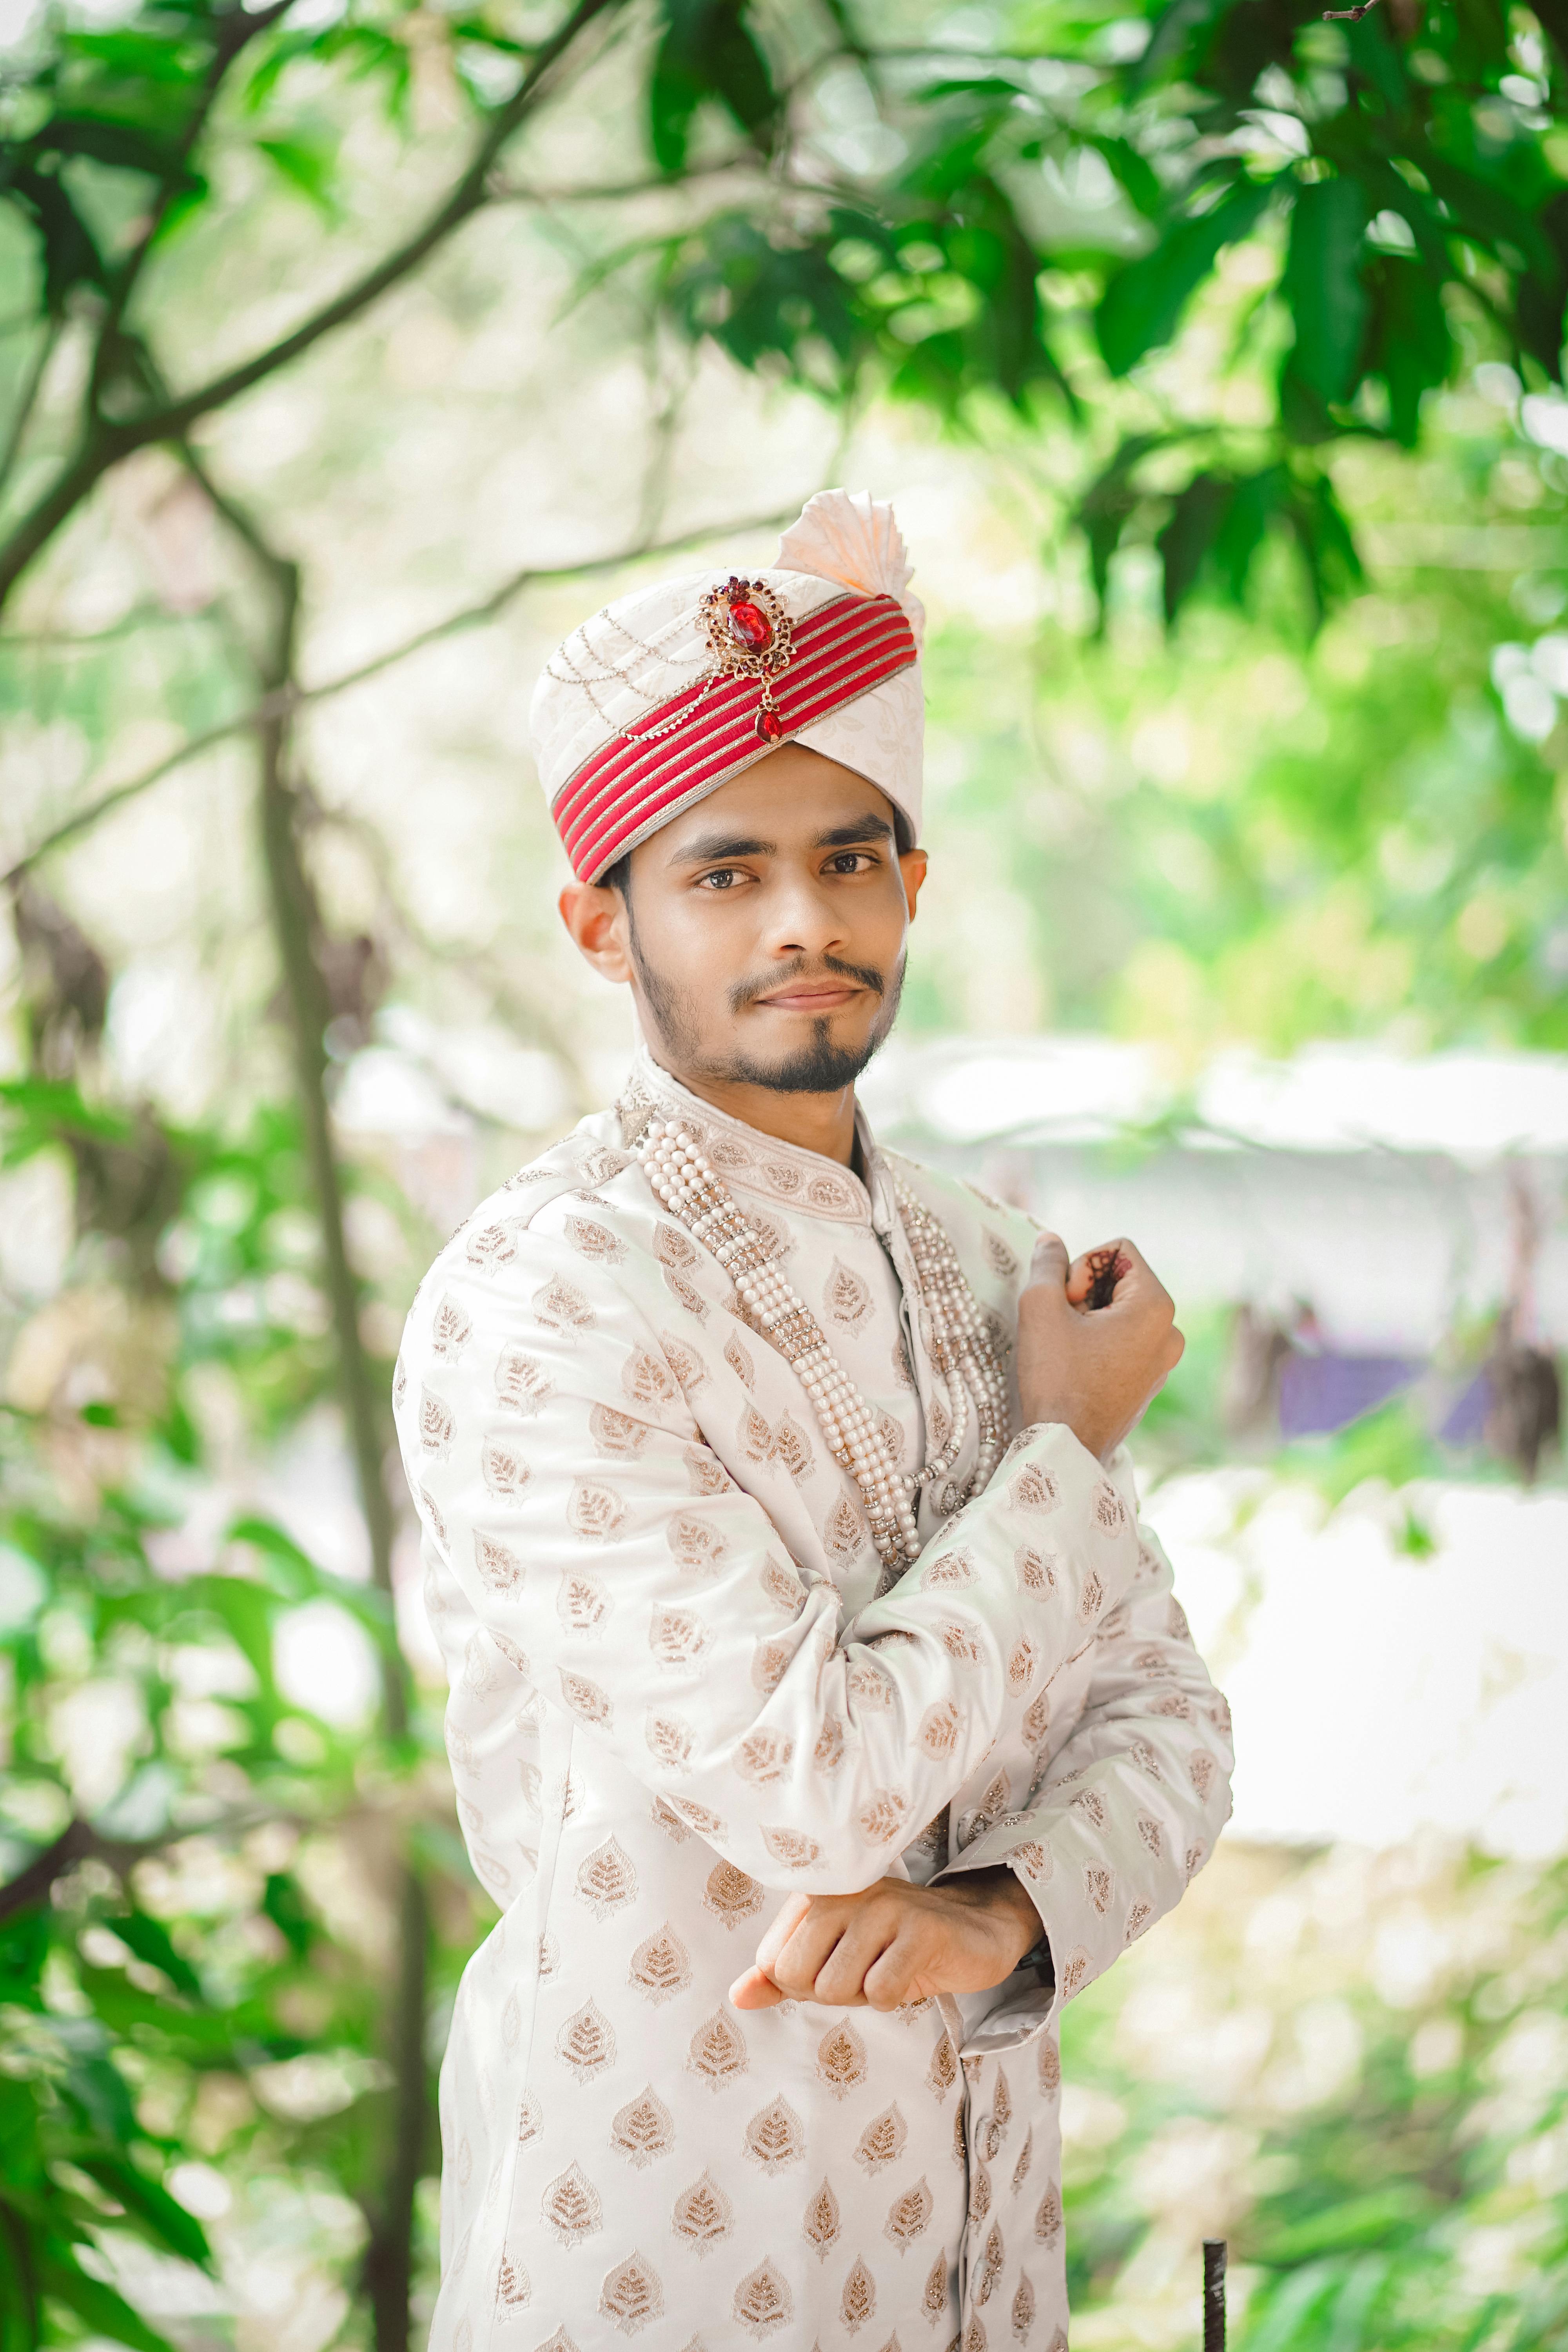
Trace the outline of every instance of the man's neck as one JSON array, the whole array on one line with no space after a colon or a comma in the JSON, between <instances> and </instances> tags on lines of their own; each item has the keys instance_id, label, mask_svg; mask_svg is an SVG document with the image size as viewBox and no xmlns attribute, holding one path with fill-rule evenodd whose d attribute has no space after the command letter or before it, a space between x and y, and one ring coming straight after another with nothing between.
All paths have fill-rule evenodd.
<instances>
[{"instance_id":1,"label":"man's neck","mask_svg":"<svg viewBox=\"0 0 1568 2352\"><path fill-rule=\"evenodd\" d=\"M829 1093L786 1093L747 1083L709 1078L661 1061L660 1066L691 1094L727 1115L762 1133L851 1167L855 1160L855 1092L853 1084Z\"/></svg>"}]
</instances>

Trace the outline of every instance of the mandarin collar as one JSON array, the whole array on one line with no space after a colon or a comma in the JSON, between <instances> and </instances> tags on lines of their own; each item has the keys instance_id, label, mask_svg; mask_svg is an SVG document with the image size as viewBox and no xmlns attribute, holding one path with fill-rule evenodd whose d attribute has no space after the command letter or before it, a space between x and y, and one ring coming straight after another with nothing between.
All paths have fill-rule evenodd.
<instances>
[{"instance_id":1,"label":"mandarin collar","mask_svg":"<svg viewBox=\"0 0 1568 2352\"><path fill-rule=\"evenodd\" d=\"M634 1148L652 1117L676 1118L695 1134L719 1174L735 1187L761 1193L780 1205L843 1223L869 1224L885 1238L895 1221L891 1176L858 1099L855 1110L855 1129L866 1181L837 1160L758 1130L691 1093L657 1062L641 1037L636 1044L630 1075L616 1106L628 1148Z\"/></svg>"}]
</instances>

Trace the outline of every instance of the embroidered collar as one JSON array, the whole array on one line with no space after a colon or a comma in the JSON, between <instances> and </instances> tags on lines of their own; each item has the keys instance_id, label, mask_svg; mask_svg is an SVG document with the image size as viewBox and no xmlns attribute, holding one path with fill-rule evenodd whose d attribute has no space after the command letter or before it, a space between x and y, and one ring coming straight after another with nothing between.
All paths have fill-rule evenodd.
<instances>
[{"instance_id":1,"label":"embroidered collar","mask_svg":"<svg viewBox=\"0 0 1568 2352\"><path fill-rule=\"evenodd\" d=\"M626 1150L636 1150L651 1118L678 1118L692 1132L708 1160L727 1183L784 1207L840 1223L871 1225L881 1234L889 1229L893 1213L892 1181L860 1106L856 1108L856 1134L868 1184L837 1160L763 1134L694 1096L652 1059L644 1042L637 1041L631 1073L616 1105Z\"/></svg>"}]
</instances>

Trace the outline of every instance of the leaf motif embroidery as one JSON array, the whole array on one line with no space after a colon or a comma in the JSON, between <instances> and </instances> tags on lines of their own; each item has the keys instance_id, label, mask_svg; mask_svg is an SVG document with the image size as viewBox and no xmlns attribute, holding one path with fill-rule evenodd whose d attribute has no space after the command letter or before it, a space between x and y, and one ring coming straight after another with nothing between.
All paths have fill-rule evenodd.
<instances>
[{"instance_id":1,"label":"leaf motif embroidery","mask_svg":"<svg viewBox=\"0 0 1568 2352\"><path fill-rule=\"evenodd\" d=\"M687 1234L678 1227L662 1220L656 1227L654 1238L655 1255L665 1267L689 1268L699 1263L699 1252Z\"/></svg>"},{"instance_id":2,"label":"leaf motif embroidery","mask_svg":"<svg viewBox=\"0 0 1568 2352\"><path fill-rule=\"evenodd\" d=\"M597 1634L609 1613L611 1604L605 1588L596 1580L579 1570L563 1572L557 1601L557 1612L564 1628L571 1633L587 1637Z\"/></svg>"},{"instance_id":3,"label":"leaf motif embroidery","mask_svg":"<svg viewBox=\"0 0 1568 2352\"><path fill-rule=\"evenodd\" d=\"M431 1345L434 1353L447 1361L456 1360L472 1336L472 1322L463 1307L449 1292L442 1297L434 1313L431 1328Z\"/></svg>"},{"instance_id":4,"label":"leaf motif embroidery","mask_svg":"<svg viewBox=\"0 0 1568 2352\"><path fill-rule=\"evenodd\" d=\"M727 1538L713 1522L690 1513L677 1512L666 1525L666 1542L679 1568L685 1573L706 1577L714 1574L730 1549Z\"/></svg>"},{"instance_id":5,"label":"leaf motif embroidery","mask_svg":"<svg viewBox=\"0 0 1568 2352\"><path fill-rule=\"evenodd\" d=\"M649 1714L646 1728L646 1743L655 1759L668 1769L681 1770L688 1769L695 1738L689 1725L678 1716Z\"/></svg>"},{"instance_id":6,"label":"leaf motif embroidery","mask_svg":"<svg viewBox=\"0 0 1568 2352\"><path fill-rule=\"evenodd\" d=\"M531 1477L531 1468L513 1442L493 1432L484 1439L480 1454L480 1467L487 1486L496 1495L510 1497L521 1493Z\"/></svg>"},{"instance_id":7,"label":"leaf motif embroidery","mask_svg":"<svg viewBox=\"0 0 1568 2352\"><path fill-rule=\"evenodd\" d=\"M542 2220L563 2246L570 2247L602 2228L602 2208L598 2193L576 2161L545 2188L542 2201Z\"/></svg>"},{"instance_id":8,"label":"leaf motif embroidery","mask_svg":"<svg viewBox=\"0 0 1568 2352\"><path fill-rule=\"evenodd\" d=\"M862 2260L858 2257L846 2281L841 2299L839 2317L847 2333L853 2336L875 2315L876 2291L874 2279Z\"/></svg>"},{"instance_id":9,"label":"leaf motif embroidery","mask_svg":"<svg viewBox=\"0 0 1568 2352\"><path fill-rule=\"evenodd\" d=\"M717 1863L708 1877L702 1899L704 1907L731 1929L762 1910L764 1892L759 1884L737 1865L722 1858Z\"/></svg>"},{"instance_id":10,"label":"leaf motif embroidery","mask_svg":"<svg viewBox=\"0 0 1568 2352\"><path fill-rule=\"evenodd\" d=\"M662 1331L659 1335L660 1349L682 1392L689 1396L700 1389L709 1377L707 1365L699 1351L673 1334Z\"/></svg>"},{"instance_id":11,"label":"leaf motif embroidery","mask_svg":"<svg viewBox=\"0 0 1568 2352\"><path fill-rule=\"evenodd\" d=\"M651 2320L664 2315L662 2287L658 2273L639 2252L634 2252L607 2273L602 2284L599 2314L613 2320L620 2334L632 2336Z\"/></svg>"},{"instance_id":12,"label":"leaf motif embroidery","mask_svg":"<svg viewBox=\"0 0 1568 2352\"><path fill-rule=\"evenodd\" d=\"M555 2047L558 2057L569 2067L579 2081L589 2081L607 2069L615 2061L616 2047L614 2031L592 1999L564 2021L558 2032Z\"/></svg>"},{"instance_id":13,"label":"leaf motif embroidery","mask_svg":"<svg viewBox=\"0 0 1568 2352\"><path fill-rule=\"evenodd\" d=\"M656 1657L663 1664L679 1666L693 1662L707 1645L710 1634L701 1619L691 1610L655 1606L650 1625L649 1644Z\"/></svg>"},{"instance_id":14,"label":"leaf motif embroidery","mask_svg":"<svg viewBox=\"0 0 1568 2352\"><path fill-rule=\"evenodd\" d=\"M700 2258L731 2234L734 2224L733 2209L730 2200L705 2171L676 2200L672 2213L671 2229Z\"/></svg>"},{"instance_id":15,"label":"leaf motif embroidery","mask_svg":"<svg viewBox=\"0 0 1568 2352\"><path fill-rule=\"evenodd\" d=\"M520 2258L507 2249L502 2255L498 2276L496 2315L499 2320L504 2321L523 2310L531 2301L531 2286L528 2273Z\"/></svg>"},{"instance_id":16,"label":"leaf motif embroidery","mask_svg":"<svg viewBox=\"0 0 1568 2352\"><path fill-rule=\"evenodd\" d=\"M582 1720L595 1725L606 1724L612 1719L613 1708L607 1694L590 1679L561 1668L559 1675L563 1701L568 1708Z\"/></svg>"},{"instance_id":17,"label":"leaf motif embroidery","mask_svg":"<svg viewBox=\"0 0 1568 2352\"><path fill-rule=\"evenodd\" d=\"M498 1401L510 1410L523 1415L536 1414L553 1393L554 1384L541 1364L518 1346L509 1346L502 1350L497 1361L494 1382Z\"/></svg>"},{"instance_id":18,"label":"leaf motif embroidery","mask_svg":"<svg viewBox=\"0 0 1568 2352\"><path fill-rule=\"evenodd\" d=\"M579 1478L574 1481L567 1510L568 1523L576 1534L590 1541L606 1541L616 1539L630 1516L628 1506L617 1489L606 1482Z\"/></svg>"},{"instance_id":19,"label":"leaf motif embroidery","mask_svg":"<svg viewBox=\"0 0 1568 2352\"><path fill-rule=\"evenodd\" d=\"M749 2060L746 2045L739 2029L721 2010L698 2028L689 2043L687 2067L715 2093L748 2071Z\"/></svg>"},{"instance_id":20,"label":"leaf motif embroidery","mask_svg":"<svg viewBox=\"0 0 1568 2352\"><path fill-rule=\"evenodd\" d=\"M656 2008L692 1983L692 1971L687 1949L669 1926L664 1926L637 1947L630 1962L629 1980Z\"/></svg>"},{"instance_id":21,"label":"leaf motif embroidery","mask_svg":"<svg viewBox=\"0 0 1568 2352\"><path fill-rule=\"evenodd\" d=\"M781 2095L752 2118L745 2129L745 2145L748 2155L768 2173L774 2173L798 2161L805 2153L805 2133L800 2116Z\"/></svg>"},{"instance_id":22,"label":"leaf motif embroidery","mask_svg":"<svg viewBox=\"0 0 1568 2352\"><path fill-rule=\"evenodd\" d=\"M649 2083L637 2098L631 2098L616 2115L609 2129L609 2144L627 2158L637 2171L668 2155L675 2145L675 2118Z\"/></svg>"},{"instance_id":23,"label":"leaf motif embroidery","mask_svg":"<svg viewBox=\"0 0 1568 2352\"><path fill-rule=\"evenodd\" d=\"M576 1875L576 1892L601 1921L634 1903L637 1895L637 1881L635 1869L617 1840L611 1836L583 1860Z\"/></svg>"},{"instance_id":24,"label":"leaf motif embroidery","mask_svg":"<svg viewBox=\"0 0 1568 2352\"><path fill-rule=\"evenodd\" d=\"M591 1409L589 1419L590 1433L597 1451L609 1457L637 1457L643 1453L651 1432L647 1423L600 1403Z\"/></svg>"},{"instance_id":25,"label":"leaf motif embroidery","mask_svg":"<svg viewBox=\"0 0 1568 2352\"><path fill-rule=\"evenodd\" d=\"M824 1541L828 1553L840 1565L847 1564L856 1557L868 1538L868 1531L863 1518L847 1496L841 1494L830 1508L824 1526Z\"/></svg>"},{"instance_id":26,"label":"leaf motif embroidery","mask_svg":"<svg viewBox=\"0 0 1568 2352\"><path fill-rule=\"evenodd\" d=\"M774 1861L790 1869L805 1868L819 1859L821 1850L817 1843L804 1833L789 1827L772 1827L763 1823L759 1829L766 1850Z\"/></svg>"},{"instance_id":27,"label":"leaf motif embroidery","mask_svg":"<svg viewBox=\"0 0 1568 2352\"><path fill-rule=\"evenodd\" d=\"M487 1589L499 1595L516 1591L523 1580L524 1570L521 1557L507 1545L476 1529L474 1536L474 1555L477 1572Z\"/></svg>"},{"instance_id":28,"label":"leaf motif embroidery","mask_svg":"<svg viewBox=\"0 0 1568 2352\"><path fill-rule=\"evenodd\" d=\"M893 2200L884 2227L884 2233L902 2254L928 2227L934 2207L934 2200L923 2174L917 2182Z\"/></svg>"},{"instance_id":29,"label":"leaf motif embroidery","mask_svg":"<svg viewBox=\"0 0 1568 2352\"><path fill-rule=\"evenodd\" d=\"M575 1285L558 1276L535 1292L531 1303L536 1318L548 1328L570 1336L594 1327L595 1318L586 1297Z\"/></svg>"},{"instance_id":30,"label":"leaf motif embroidery","mask_svg":"<svg viewBox=\"0 0 1568 2352\"><path fill-rule=\"evenodd\" d=\"M840 2235L841 2219L838 2202L827 2180L824 2179L818 2189L808 2202L803 2222L803 2234L821 2261L825 2260Z\"/></svg>"},{"instance_id":31,"label":"leaf motif embroidery","mask_svg":"<svg viewBox=\"0 0 1568 2352\"><path fill-rule=\"evenodd\" d=\"M830 2028L819 2042L816 2057L816 2075L836 2099L841 2100L867 2079L868 2068L865 2044L854 2028L846 2020Z\"/></svg>"},{"instance_id":32,"label":"leaf motif embroidery","mask_svg":"<svg viewBox=\"0 0 1568 2352\"><path fill-rule=\"evenodd\" d=\"M595 1221L568 1215L563 1222L567 1240L577 1252L591 1262L604 1264L617 1264L626 1255L625 1244L608 1229Z\"/></svg>"},{"instance_id":33,"label":"leaf motif embroidery","mask_svg":"<svg viewBox=\"0 0 1568 2352\"><path fill-rule=\"evenodd\" d=\"M845 1329L857 1329L866 1319L871 1309L870 1293L864 1281L835 1255L822 1295L826 1310L830 1320Z\"/></svg>"},{"instance_id":34,"label":"leaf motif embroidery","mask_svg":"<svg viewBox=\"0 0 1568 2352\"><path fill-rule=\"evenodd\" d=\"M734 2294L732 2315L758 2341L765 2338L787 2325L794 2315L793 2298L787 2283L770 2260L766 2259L742 2280Z\"/></svg>"},{"instance_id":35,"label":"leaf motif embroidery","mask_svg":"<svg viewBox=\"0 0 1568 2352\"><path fill-rule=\"evenodd\" d=\"M907 2126L898 2106L895 2103L866 2126L854 2151L855 2161L864 2167L868 2177L873 2177L900 2156L908 2137Z\"/></svg>"}]
</instances>

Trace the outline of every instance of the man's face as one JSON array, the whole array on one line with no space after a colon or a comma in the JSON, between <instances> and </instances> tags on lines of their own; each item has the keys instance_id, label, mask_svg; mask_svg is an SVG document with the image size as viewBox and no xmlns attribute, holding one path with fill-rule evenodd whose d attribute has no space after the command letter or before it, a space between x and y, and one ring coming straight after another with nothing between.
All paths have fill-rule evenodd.
<instances>
[{"instance_id":1,"label":"man's face","mask_svg":"<svg viewBox=\"0 0 1568 2352\"><path fill-rule=\"evenodd\" d=\"M563 912L579 944L608 978L630 980L647 1035L676 1075L791 1092L827 1093L850 1086L893 1024L901 983L906 933L926 864L922 851L897 855L892 805L875 786L819 754L787 744L665 826L632 854L630 896L577 886L563 895Z\"/></svg>"}]
</instances>

